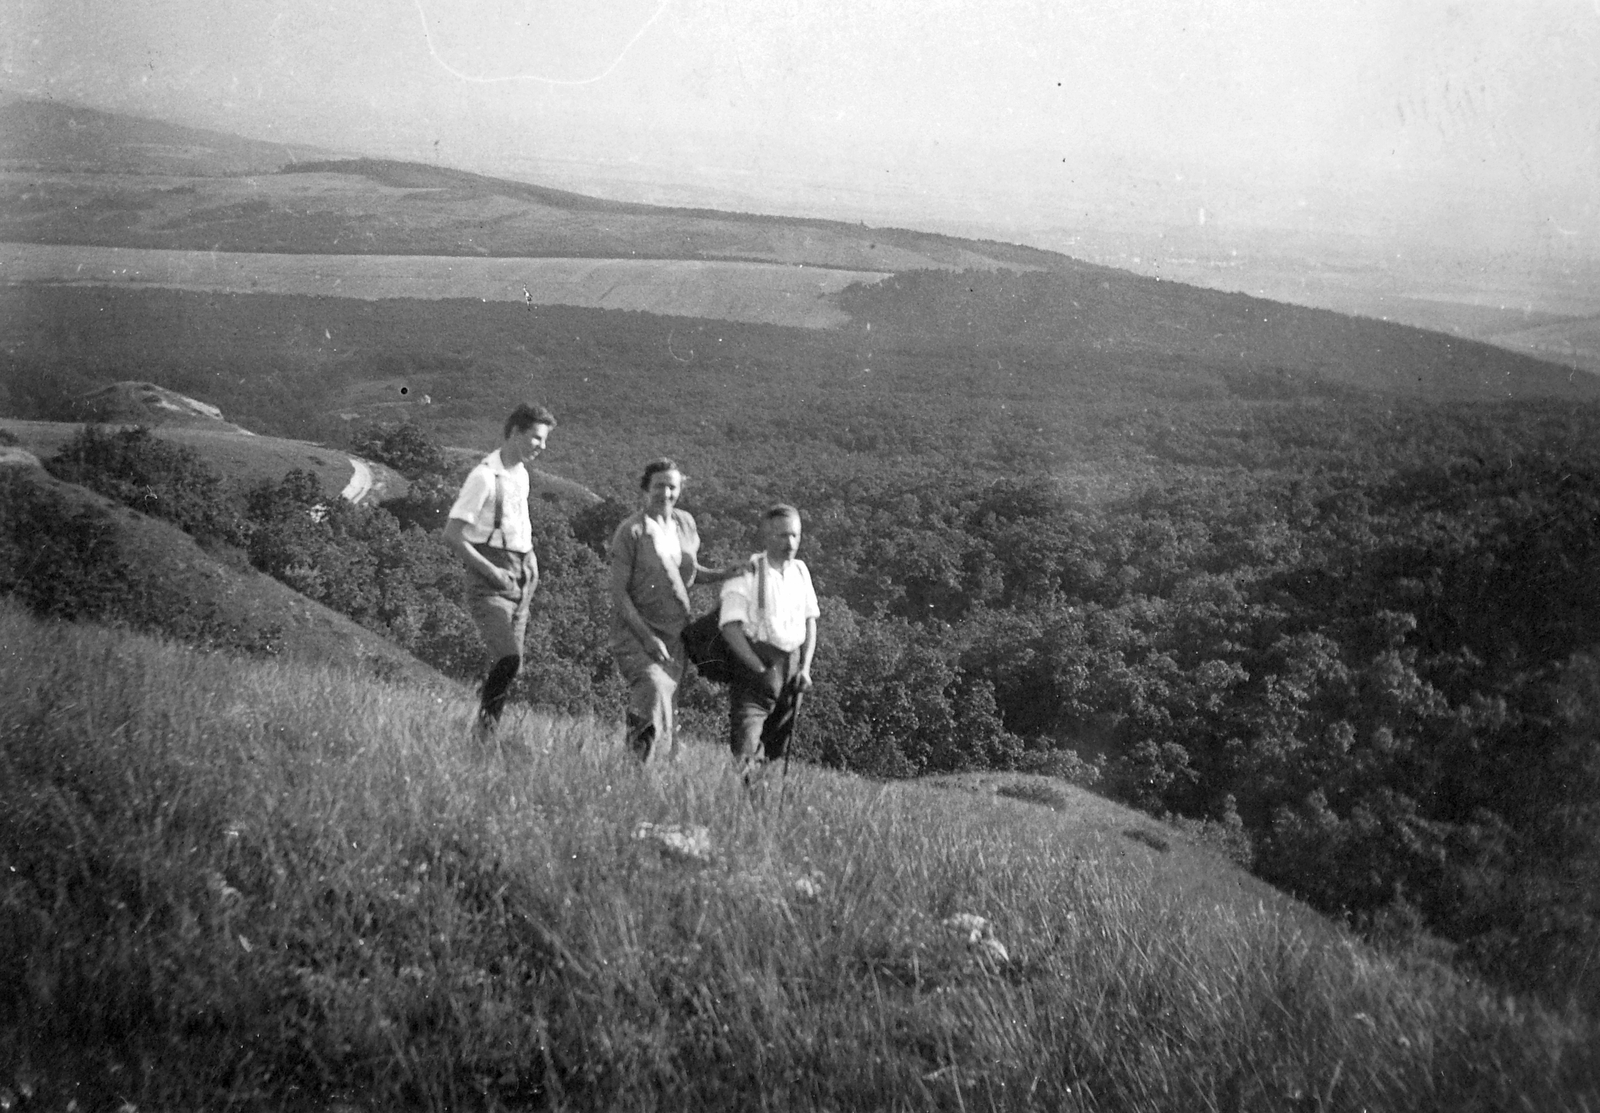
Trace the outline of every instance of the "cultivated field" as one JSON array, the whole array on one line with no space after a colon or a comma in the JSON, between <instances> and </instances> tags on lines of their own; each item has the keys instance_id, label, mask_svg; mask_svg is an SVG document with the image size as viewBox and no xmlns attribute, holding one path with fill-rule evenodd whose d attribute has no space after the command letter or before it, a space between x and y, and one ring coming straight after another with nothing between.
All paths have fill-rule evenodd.
<instances>
[{"instance_id":1,"label":"cultivated field","mask_svg":"<svg viewBox=\"0 0 1600 1113\"><path fill-rule=\"evenodd\" d=\"M1580 319L1566 320L1494 336L1489 339L1497 345L1600 375L1600 315Z\"/></svg>"},{"instance_id":2,"label":"cultivated field","mask_svg":"<svg viewBox=\"0 0 1600 1113\"><path fill-rule=\"evenodd\" d=\"M454 299L564 305L814 328L834 327L850 319L827 299L851 284L879 282L887 273L780 264L726 261L237 253L58 245L0 244L0 281L13 285L28 283L175 289L207 292L305 295L373 300L389 298Z\"/></svg>"}]
</instances>

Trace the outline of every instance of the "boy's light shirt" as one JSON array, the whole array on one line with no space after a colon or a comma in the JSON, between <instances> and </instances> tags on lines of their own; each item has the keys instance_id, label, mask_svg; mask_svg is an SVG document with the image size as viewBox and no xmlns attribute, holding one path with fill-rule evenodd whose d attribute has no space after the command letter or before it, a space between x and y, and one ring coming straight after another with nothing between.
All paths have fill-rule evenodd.
<instances>
[{"instance_id":1,"label":"boy's light shirt","mask_svg":"<svg viewBox=\"0 0 1600 1113\"><path fill-rule=\"evenodd\" d=\"M797 558L791 559L781 573L762 553L756 557L765 567L765 577L761 577L755 567L724 583L722 590L719 624L740 621L748 639L766 643L786 652L800 648L805 643L807 619L819 618L820 612L807 565ZM756 599L759 582L764 578L766 589L765 606L758 609Z\"/></svg>"},{"instance_id":2,"label":"boy's light shirt","mask_svg":"<svg viewBox=\"0 0 1600 1113\"><path fill-rule=\"evenodd\" d=\"M493 544L511 551L524 553L532 549L532 531L528 508L529 476L525 465L520 461L509 469L504 466L498 448L483 459L470 473L447 517L467 522L463 535L467 541L476 544ZM493 524L497 474L500 482L501 514L500 529L497 536Z\"/></svg>"}]
</instances>

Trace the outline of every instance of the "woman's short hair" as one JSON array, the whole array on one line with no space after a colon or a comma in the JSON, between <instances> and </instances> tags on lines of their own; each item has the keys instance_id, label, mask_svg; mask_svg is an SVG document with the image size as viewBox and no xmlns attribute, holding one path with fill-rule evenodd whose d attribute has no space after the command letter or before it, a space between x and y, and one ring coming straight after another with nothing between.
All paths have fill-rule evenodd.
<instances>
[{"instance_id":1,"label":"woman's short hair","mask_svg":"<svg viewBox=\"0 0 1600 1113\"><path fill-rule=\"evenodd\" d=\"M665 457L660 457L646 464L640 480L640 490L649 490L651 479L655 473L667 471L677 471L682 475L682 470L675 460Z\"/></svg>"},{"instance_id":2,"label":"woman's short hair","mask_svg":"<svg viewBox=\"0 0 1600 1113\"><path fill-rule=\"evenodd\" d=\"M554 428L557 423L555 416L548 408L537 404L521 403L506 418L503 429L503 438L511 436L513 431L524 431L539 423Z\"/></svg>"}]
</instances>

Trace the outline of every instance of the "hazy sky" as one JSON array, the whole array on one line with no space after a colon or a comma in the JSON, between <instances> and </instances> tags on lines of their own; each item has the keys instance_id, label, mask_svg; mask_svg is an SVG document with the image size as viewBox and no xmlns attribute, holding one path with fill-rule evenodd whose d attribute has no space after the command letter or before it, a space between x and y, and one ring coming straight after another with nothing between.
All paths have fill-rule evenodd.
<instances>
[{"instance_id":1,"label":"hazy sky","mask_svg":"<svg viewBox=\"0 0 1600 1113\"><path fill-rule=\"evenodd\" d=\"M1200 238L1265 227L1317 240L1600 258L1600 0L1336 0L584 0L6 0L0 13L0 83L6 89L240 132L452 165L639 196L652 181L719 203L871 219L940 217L1021 229L1165 228Z\"/></svg>"}]
</instances>

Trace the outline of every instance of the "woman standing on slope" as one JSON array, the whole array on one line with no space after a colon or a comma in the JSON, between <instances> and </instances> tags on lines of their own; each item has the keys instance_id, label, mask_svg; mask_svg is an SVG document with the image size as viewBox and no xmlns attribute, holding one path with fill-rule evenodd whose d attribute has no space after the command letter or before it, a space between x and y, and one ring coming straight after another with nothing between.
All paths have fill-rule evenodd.
<instances>
[{"instance_id":1,"label":"woman standing on slope","mask_svg":"<svg viewBox=\"0 0 1600 1113\"><path fill-rule=\"evenodd\" d=\"M628 685L627 744L645 764L658 755L676 757L675 698L686 660L680 634L691 618L688 590L698 576L704 583L718 583L740 573L738 567L718 570L704 567L698 562L699 537L693 517L675 506L683 490L684 476L675 461L663 457L647 464L640 481L642 507L619 523L609 545L611 595L613 602L611 646L615 662Z\"/></svg>"}]
</instances>

